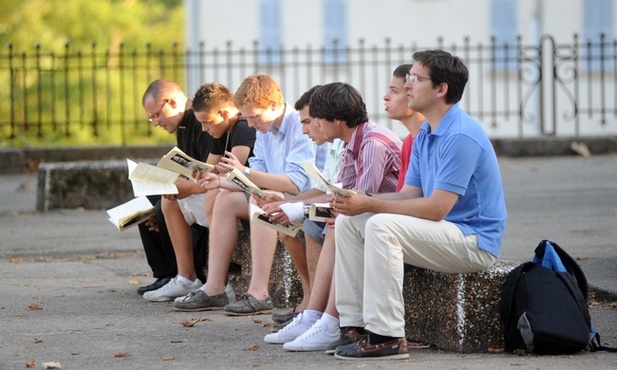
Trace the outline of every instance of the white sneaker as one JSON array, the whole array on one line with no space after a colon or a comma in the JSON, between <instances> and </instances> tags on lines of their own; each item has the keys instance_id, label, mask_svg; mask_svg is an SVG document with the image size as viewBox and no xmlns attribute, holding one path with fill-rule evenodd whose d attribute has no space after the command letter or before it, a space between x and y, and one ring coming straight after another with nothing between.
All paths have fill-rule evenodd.
<instances>
[{"instance_id":1,"label":"white sneaker","mask_svg":"<svg viewBox=\"0 0 617 370\"><path fill-rule=\"evenodd\" d=\"M162 287L156 290L144 293L143 298L150 301L155 301L160 302L171 301L178 297L184 296L191 291L199 288L202 284L200 280L196 279L195 281L188 285L183 284L177 280L177 275L168 283Z\"/></svg>"},{"instance_id":2,"label":"white sneaker","mask_svg":"<svg viewBox=\"0 0 617 370\"><path fill-rule=\"evenodd\" d=\"M310 329L309 325L302 322L302 318L303 314L299 313L290 323L280 330L278 332L269 334L264 337L264 341L268 343L277 344L283 344L292 341L306 331Z\"/></svg>"},{"instance_id":3,"label":"white sneaker","mask_svg":"<svg viewBox=\"0 0 617 370\"><path fill-rule=\"evenodd\" d=\"M335 333L329 333L325 324L324 324L320 318L310 329L292 341L284 344L283 349L290 351L322 351L326 349L329 344L339 339L340 334L340 330L337 326Z\"/></svg>"}]
</instances>

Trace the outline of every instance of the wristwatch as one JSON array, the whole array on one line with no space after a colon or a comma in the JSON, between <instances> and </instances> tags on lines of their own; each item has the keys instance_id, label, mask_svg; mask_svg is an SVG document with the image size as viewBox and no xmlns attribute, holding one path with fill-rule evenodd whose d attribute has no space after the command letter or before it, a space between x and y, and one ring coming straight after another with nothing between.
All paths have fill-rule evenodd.
<instances>
[{"instance_id":1,"label":"wristwatch","mask_svg":"<svg viewBox=\"0 0 617 370\"><path fill-rule=\"evenodd\" d=\"M247 166L245 166L244 169L244 175L248 178L250 178L251 173L250 172L250 168Z\"/></svg>"}]
</instances>

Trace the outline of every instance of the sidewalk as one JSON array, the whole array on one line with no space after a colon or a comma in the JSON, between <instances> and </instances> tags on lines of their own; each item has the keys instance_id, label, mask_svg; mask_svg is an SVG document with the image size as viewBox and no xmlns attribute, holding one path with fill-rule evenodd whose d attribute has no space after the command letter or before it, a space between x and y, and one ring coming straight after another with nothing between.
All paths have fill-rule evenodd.
<instances>
[{"instance_id":1,"label":"sidewalk","mask_svg":"<svg viewBox=\"0 0 617 370\"><path fill-rule=\"evenodd\" d=\"M134 229L120 233L107 221L105 211L62 210L41 214L35 211L36 175L0 175L0 275L4 278L0 288L0 339L0 369L22 369L32 360L41 368L43 362L58 361L64 369L93 369L108 368L141 369L245 368L256 367L279 369L291 368L420 368L440 369L463 368L489 368L493 369L530 368L608 369L617 368L617 353L582 353L571 356L519 356L508 354L460 354L421 349L412 350L411 361L367 362L341 361L321 353L290 353L278 346L265 344L262 337L269 332L270 319L268 315L251 318L226 317L218 312L200 313L181 313L173 311L170 304L148 302L135 293L137 286L153 281L140 246L138 233ZM521 262L531 259L535 247L541 239L550 239L558 243L578 260L587 276L590 286L606 299L617 303L617 155L590 157L500 158L509 215L501 258ZM617 310L614 305L596 303L591 307L592 321L605 344L617 346ZM193 327L184 327L182 322L199 319Z\"/></svg>"}]
</instances>

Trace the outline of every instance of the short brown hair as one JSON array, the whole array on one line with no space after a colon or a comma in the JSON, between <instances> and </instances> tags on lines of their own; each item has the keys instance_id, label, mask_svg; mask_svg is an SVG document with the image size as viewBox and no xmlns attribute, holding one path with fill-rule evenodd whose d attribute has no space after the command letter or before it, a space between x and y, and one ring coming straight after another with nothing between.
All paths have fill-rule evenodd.
<instances>
[{"instance_id":1,"label":"short brown hair","mask_svg":"<svg viewBox=\"0 0 617 370\"><path fill-rule=\"evenodd\" d=\"M240 86L234 94L234 104L239 108L244 105L250 104L257 108L267 108L270 104L270 102L275 101L278 107L282 106L284 102L283 94L279 85L274 79L267 75L263 74L256 75L252 75L244 79Z\"/></svg>"},{"instance_id":2,"label":"short brown hair","mask_svg":"<svg viewBox=\"0 0 617 370\"><path fill-rule=\"evenodd\" d=\"M213 82L211 83L203 83L196 92L192 100L192 107L195 112L207 112L217 111L227 107L234 105L233 94L229 89L220 83Z\"/></svg>"}]
</instances>

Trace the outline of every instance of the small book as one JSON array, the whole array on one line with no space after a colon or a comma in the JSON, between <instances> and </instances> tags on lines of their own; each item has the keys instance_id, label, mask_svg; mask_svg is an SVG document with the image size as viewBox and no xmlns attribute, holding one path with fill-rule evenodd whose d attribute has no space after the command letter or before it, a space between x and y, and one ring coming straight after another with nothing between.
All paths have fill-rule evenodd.
<instances>
[{"instance_id":1,"label":"small book","mask_svg":"<svg viewBox=\"0 0 617 370\"><path fill-rule=\"evenodd\" d=\"M170 171L166 169L154 166L143 162L137 163L127 158L129 176L135 196L174 194L178 194L178 189L175 184L176 179L180 176L178 173Z\"/></svg>"},{"instance_id":2,"label":"small book","mask_svg":"<svg viewBox=\"0 0 617 370\"><path fill-rule=\"evenodd\" d=\"M239 187L244 191L252 195L254 195L262 199L266 200L271 198L271 195L264 192L256 185L251 181L241 172L235 167L232 171L227 174L226 180L235 184Z\"/></svg>"},{"instance_id":3,"label":"small book","mask_svg":"<svg viewBox=\"0 0 617 370\"><path fill-rule=\"evenodd\" d=\"M315 165L314 162L307 161L301 163L301 164L307 173L312 179L320 184L327 189L332 193L339 196L346 196L355 195L356 191L344 189L334 184L327 180Z\"/></svg>"},{"instance_id":4,"label":"small book","mask_svg":"<svg viewBox=\"0 0 617 370\"><path fill-rule=\"evenodd\" d=\"M314 203L310 205L310 208L308 218L313 221L320 222L326 222L334 219L334 215L332 215L330 211L331 209L330 203Z\"/></svg>"},{"instance_id":5,"label":"small book","mask_svg":"<svg viewBox=\"0 0 617 370\"><path fill-rule=\"evenodd\" d=\"M177 147L174 147L166 154L161 158L157 165L157 167L166 169L178 173L189 180L197 183L197 179L193 177L194 173L198 172L205 175L214 169L213 165L197 160L189 156Z\"/></svg>"},{"instance_id":6,"label":"small book","mask_svg":"<svg viewBox=\"0 0 617 370\"><path fill-rule=\"evenodd\" d=\"M271 222L268 215L260 208L256 205L250 204L251 221L259 223L265 225L285 234L295 237L298 232L303 228L303 224L299 222L292 222L288 224L285 224L277 222Z\"/></svg>"},{"instance_id":7,"label":"small book","mask_svg":"<svg viewBox=\"0 0 617 370\"><path fill-rule=\"evenodd\" d=\"M155 207L151 203L146 196L139 196L127 202L108 210L107 213L109 217L109 221L117 227L119 231L123 231L134 226L146 221L154 212Z\"/></svg>"}]
</instances>

